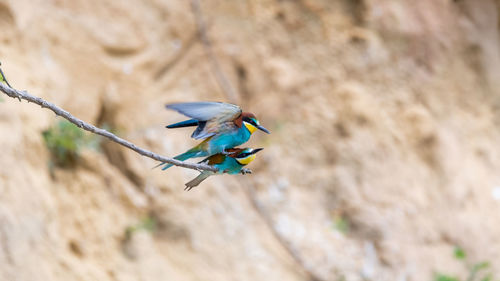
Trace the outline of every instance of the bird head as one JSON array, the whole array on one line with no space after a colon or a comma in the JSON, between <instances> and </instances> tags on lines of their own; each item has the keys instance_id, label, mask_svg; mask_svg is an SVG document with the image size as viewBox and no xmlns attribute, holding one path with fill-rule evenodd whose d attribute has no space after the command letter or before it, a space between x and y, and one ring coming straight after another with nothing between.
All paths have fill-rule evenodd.
<instances>
[{"instance_id":1,"label":"bird head","mask_svg":"<svg viewBox=\"0 0 500 281\"><path fill-rule=\"evenodd\" d=\"M266 127L261 126L258 120L254 114L246 112L245 112L243 113L242 114L242 121L245 126L250 132L251 133L255 132L257 128L258 129L261 130L268 134L270 134L270 131L265 128Z\"/></svg>"},{"instance_id":2,"label":"bird head","mask_svg":"<svg viewBox=\"0 0 500 281\"><path fill-rule=\"evenodd\" d=\"M244 148L234 157L238 163L242 165L246 165L253 161L254 160L256 156L255 154L260 151L264 149L262 148L253 149L251 148Z\"/></svg>"}]
</instances>

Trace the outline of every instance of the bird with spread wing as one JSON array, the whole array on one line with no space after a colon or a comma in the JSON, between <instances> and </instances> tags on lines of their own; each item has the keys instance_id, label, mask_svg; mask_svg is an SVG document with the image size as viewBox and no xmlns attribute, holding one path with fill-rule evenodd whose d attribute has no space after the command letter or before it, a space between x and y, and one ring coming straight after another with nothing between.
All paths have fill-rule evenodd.
<instances>
[{"instance_id":1,"label":"bird with spread wing","mask_svg":"<svg viewBox=\"0 0 500 281\"><path fill-rule=\"evenodd\" d=\"M195 139L202 139L203 141L198 145L179 155L173 158L182 161L192 158L205 157L220 153L226 153L227 149L233 148L248 141L251 135L258 129L263 131L269 134L270 132L260 124L258 120L254 114L247 112L243 112L240 107L232 104L217 102L193 102L189 103L177 103L165 105L167 109L174 110L192 119L165 126L170 129L175 128L197 126L191 137ZM172 164L163 163L158 166L164 165L163 170L170 168Z\"/></svg>"}]
</instances>

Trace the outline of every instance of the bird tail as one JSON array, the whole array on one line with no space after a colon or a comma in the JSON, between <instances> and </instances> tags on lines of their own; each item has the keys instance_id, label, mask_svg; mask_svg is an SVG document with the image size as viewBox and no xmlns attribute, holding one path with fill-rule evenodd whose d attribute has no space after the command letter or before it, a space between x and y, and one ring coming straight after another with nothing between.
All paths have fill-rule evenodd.
<instances>
[{"instance_id":1,"label":"bird tail","mask_svg":"<svg viewBox=\"0 0 500 281\"><path fill-rule=\"evenodd\" d=\"M202 173L192 180L185 184L185 190L188 191L197 186L203 181L210 176L214 174L213 172L207 171L203 171Z\"/></svg>"},{"instance_id":2,"label":"bird tail","mask_svg":"<svg viewBox=\"0 0 500 281\"><path fill-rule=\"evenodd\" d=\"M197 146L189 150L182 154L176 156L173 158L180 161L184 161L191 158L198 157L206 156L203 152L199 146ZM164 163L160 163L160 164L154 167L155 168L164 165L166 166L162 167L162 170L166 170L174 165L170 164Z\"/></svg>"},{"instance_id":3,"label":"bird tail","mask_svg":"<svg viewBox=\"0 0 500 281\"><path fill-rule=\"evenodd\" d=\"M174 128L179 128L193 126L198 126L199 122L198 120L194 119L191 119L176 123L167 126L165 127L170 129Z\"/></svg>"}]
</instances>

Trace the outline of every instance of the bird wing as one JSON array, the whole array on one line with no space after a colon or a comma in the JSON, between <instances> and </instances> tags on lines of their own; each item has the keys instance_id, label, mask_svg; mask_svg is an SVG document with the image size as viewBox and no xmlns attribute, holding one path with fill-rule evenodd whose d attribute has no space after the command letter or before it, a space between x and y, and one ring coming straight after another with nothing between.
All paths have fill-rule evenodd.
<instances>
[{"instance_id":1,"label":"bird wing","mask_svg":"<svg viewBox=\"0 0 500 281\"><path fill-rule=\"evenodd\" d=\"M237 126L231 121L220 123L216 120L212 120L214 121L207 121L203 127L199 126L193 133L191 137L195 139L205 139L209 137L213 136L217 134L223 134L231 131L237 129Z\"/></svg>"},{"instance_id":2,"label":"bird wing","mask_svg":"<svg viewBox=\"0 0 500 281\"><path fill-rule=\"evenodd\" d=\"M241 115L242 111L240 107L232 104L217 102L194 102L190 103L178 103L165 105L169 109L174 110L191 118L201 121L198 127L191 136L196 139L205 139L214 135L232 130L236 128L233 121Z\"/></svg>"},{"instance_id":3,"label":"bird wing","mask_svg":"<svg viewBox=\"0 0 500 281\"><path fill-rule=\"evenodd\" d=\"M225 159L225 155L218 153L219 154L215 154L208 157L199 162L198 163L198 164L202 164L213 165L222 163Z\"/></svg>"},{"instance_id":4,"label":"bird wing","mask_svg":"<svg viewBox=\"0 0 500 281\"><path fill-rule=\"evenodd\" d=\"M170 104L166 105L166 108L174 110L191 118L196 119L200 121L206 121L216 119L223 121L233 120L239 116L242 112L241 107L231 104L219 102L192 102L190 103L178 103Z\"/></svg>"}]
</instances>

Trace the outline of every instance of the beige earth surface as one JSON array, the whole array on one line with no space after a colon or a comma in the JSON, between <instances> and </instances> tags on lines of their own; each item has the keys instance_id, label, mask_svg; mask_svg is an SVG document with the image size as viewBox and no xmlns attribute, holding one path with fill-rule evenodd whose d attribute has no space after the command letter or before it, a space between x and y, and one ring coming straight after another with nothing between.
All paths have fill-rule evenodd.
<instances>
[{"instance_id":1,"label":"beige earth surface","mask_svg":"<svg viewBox=\"0 0 500 281\"><path fill-rule=\"evenodd\" d=\"M184 118L163 108L169 102L209 100L231 101L256 114L272 135L256 132L247 146L266 148L250 166L254 174L212 177L191 192L183 192L184 184L198 172L174 167L165 172L153 168L155 161L103 140L100 150L85 148L75 167L50 169L50 155L41 133L59 120L51 111L3 96L0 106L0 280L311 280L433 280L436 273L447 273L465 280L469 269L452 254L457 245L467 252L466 264L489 260L489 272L500 278L500 62L499 13L500 1L486 0L204 0L201 9L216 60L237 94L228 96L221 88L213 64L197 33L196 22L190 1L148 0L1 0L0 5L0 60L11 85L49 100L89 123L112 127L118 135L162 155L173 156L196 144L189 129L166 130L164 126ZM139 227L148 220L154 224L153 229Z\"/></svg>"}]
</instances>

